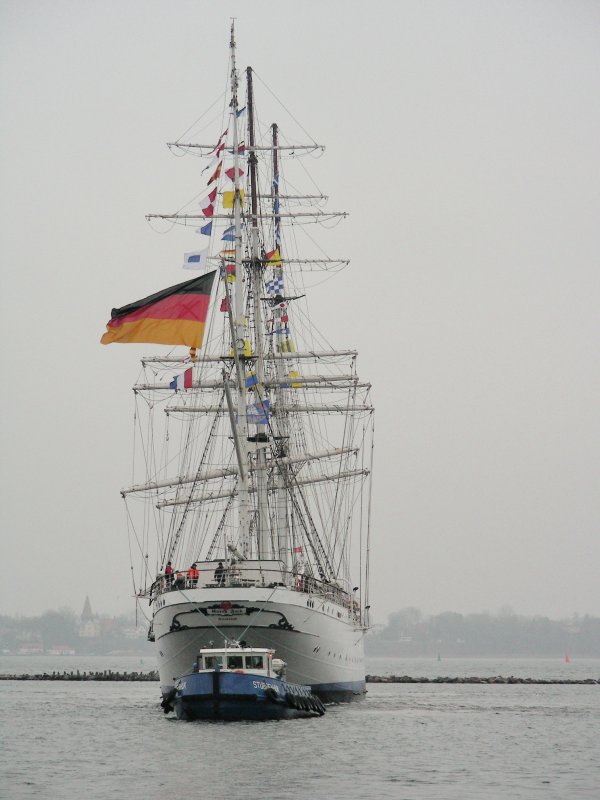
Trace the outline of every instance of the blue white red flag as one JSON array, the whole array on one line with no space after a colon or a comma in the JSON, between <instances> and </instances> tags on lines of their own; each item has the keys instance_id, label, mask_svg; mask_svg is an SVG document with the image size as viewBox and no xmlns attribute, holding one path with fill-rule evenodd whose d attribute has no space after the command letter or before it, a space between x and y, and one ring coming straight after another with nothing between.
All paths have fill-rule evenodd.
<instances>
[{"instance_id":1,"label":"blue white red flag","mask_svg":"<svg viewBox=\"0 0 600 800\"><path fill-rule=\"evenodd\" d=\"M174 377L173 381L171 382L169 386L176 391L184 389L192 388L192 366L184 372Z\"/></svg>"}]
</instances>

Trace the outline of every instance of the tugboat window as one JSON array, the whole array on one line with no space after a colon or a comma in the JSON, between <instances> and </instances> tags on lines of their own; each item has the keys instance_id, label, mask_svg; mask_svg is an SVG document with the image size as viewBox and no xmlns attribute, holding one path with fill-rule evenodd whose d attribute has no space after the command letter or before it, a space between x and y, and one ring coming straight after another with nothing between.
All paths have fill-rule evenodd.
<instances>
[{"instance_id":1,"label":"tugboat window","mask_svg":"<svg viewBox=\"0 0 600 800\"><path fill-rule=\"evenodd\" d=\"M239 669L243 668L243 656L239 655L229 655L228 658L228 669Z\"/></svg>"},{"instance_id":2,"label":"tugboat window","mask_svg":"<svg viewBox=\"0 0 600 800\"><path fill-rule=\"evenodd\" d=\"M214 669L218 667L221 668L222 666L222 656L217 656L211 655L213 656L204 656L204 669Z\"/></svg>"},{"instance_id":3,"label":"tugboat window","mask_svg":"<svg viewBox=\"0 0 600 800\"><path fill-rule=\"evenodd\" d=\"M263 656L259 655L251 655L246 657L246 669L264 669L263 662Z\"/></svg>"}]
</instances>

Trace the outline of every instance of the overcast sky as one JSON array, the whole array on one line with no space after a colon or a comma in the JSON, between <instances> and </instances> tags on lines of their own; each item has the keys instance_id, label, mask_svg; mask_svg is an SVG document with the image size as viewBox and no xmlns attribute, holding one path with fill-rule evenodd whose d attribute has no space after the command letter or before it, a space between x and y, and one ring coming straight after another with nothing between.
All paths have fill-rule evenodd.
<instances>
[{"instance_id":1,"label":"overcast sky","mask_svg":"<svg viewBox=\"0 0 600 800\"><path fill-rule=\"evenodd\" d=\"M146 224L144 213L177 209L199 190L193 159L175 159L164 144L178 137L223 91L227 75L229 17L236 15L240 68L249 64L327 152L310 170L334 208L350 211L349 221L318 238L330 254L350 257L352 266L315 291L314 304L320 327L336 347L358 347L360 376L373 382L377 410L371 598L375 621L383 622L389 612L412 604L428 613L494 611L509 604L518 614L600 614L599 326L600 208L600 4L595 0L399 0L376 2L204 2L200 0L2 0L0 24L1 78L1 212L2 456L1 507L2 569L0 612L27 615L66 605L80 609L88 593L94 609L114 613L133 607L125 517L119 490L131 476L132 392L144 346L103 347L98 343L111 309L186 278L179 268L182 251L198 246L190 231L159 236ZM273 99L258 85L259 105Z\"/></svg>"}]
</instances>

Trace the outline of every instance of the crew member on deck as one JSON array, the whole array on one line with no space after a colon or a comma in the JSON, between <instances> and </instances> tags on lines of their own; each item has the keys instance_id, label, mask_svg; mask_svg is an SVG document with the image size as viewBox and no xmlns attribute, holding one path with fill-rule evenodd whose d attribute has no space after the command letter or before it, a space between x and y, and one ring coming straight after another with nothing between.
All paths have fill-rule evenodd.
<instances>
[{"instance_id":1,"label":"crew member on deck","mask_svg":"<svg viewBox=\"0 0 600 800\"><path fill-rule=\"evenodd\" d=\"M199 575L199 570L195 561L188 570L186 574L188 587L190 588L194 588L197 586Z\"/></svg>"},{"instance_id":2,"label":"crew member on deck","mask_svg":"<svg viewBox=\"0 0 600 800\"><path fill-rule=\"evenodd\" d=\"M185 579L182 572L178 571L177 572L175 576L175 589L183 589L185 586Z\"/></svg>"},{"instance_id":3,"label":"crew member on deck","mask_svg":"<svg viewBox=\"0 0 600 800\"><path fill-rule=\"evenodd\" d=\"M165 573L167 588L170 589L172 584L173 578L173 570L172 566L171 561L168 561L165 569Z\"/></svg>"},{"instance_id":4,"label":"crew member on deck","mask_svg":"<svg viewBox=\"0 0 600 800\"><path fill-rule=\"evenodd\" d=\"M225 570L224 566L222 561L220 561L214 573L214 579L216 583L220 586L222 586L224 582Z\"/></svg>"}]
</instances>

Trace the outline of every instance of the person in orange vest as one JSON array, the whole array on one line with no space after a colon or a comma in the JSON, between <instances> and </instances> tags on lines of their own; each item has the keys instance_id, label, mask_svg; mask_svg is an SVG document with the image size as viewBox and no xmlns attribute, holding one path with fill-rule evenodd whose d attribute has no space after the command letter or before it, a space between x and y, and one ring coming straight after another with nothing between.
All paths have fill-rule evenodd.
<instances>
[{"instance_id":1,"label":"person in orange vest","mask_svg":"<svg viewBox=\"0 0 600 800\"><path fill-rule=\"evenodd\" d=\"M199 573L196 562L195 561L187 571L186 574L188 586L192 588L196 587L197 583L198 583Z\"/></svg>"}]
</instances>

